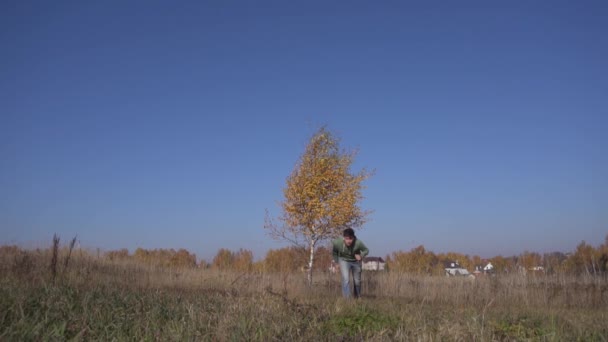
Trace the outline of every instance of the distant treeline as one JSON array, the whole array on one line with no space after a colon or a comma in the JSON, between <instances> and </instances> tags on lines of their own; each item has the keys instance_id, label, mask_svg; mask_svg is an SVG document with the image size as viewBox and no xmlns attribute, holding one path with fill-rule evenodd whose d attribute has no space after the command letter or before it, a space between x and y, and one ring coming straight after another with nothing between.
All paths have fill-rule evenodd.
<instances>
[{"instance_id":1,"label":"distant treeline","mask_svg":"<svg viewBox=\"0 0 608 342\"><path fill-rule=\"evenodd\" d=\"M593 275L608 274L608 235L605 242L597 247L582 241L572 253L555 252L542 254L527 251L519 255L506 257L500 255L484 259L478 256L453 252L437 254L427 250L421 245L408 251L397 251L385 256L386 265L385 270L415 274L443 275L446 264L456 262L462 267L470 271L481 270L490 262L493 267L492 274L507 274L519 272L541 272L550 274L559 273L578 275ZM131 254L128 249L112 250L103 254L97 253L97 258L102 256L111 261L128 261L155 267L190 268L212 269L226 271L276 273L300 272L305 270L309 254L305 248L287 247L268 251L262 260L254 261L253 252L244 248L234 251L223 248L219 249L211 261L197 260L196 255L185 249L149 249L138 248ZM315 252L314 271L328 271L332 260L330 247L322 246ZM16 246L0 246L1 251L18 253L21 249Z\"/></svg>"},{"instance_id":2,"label":"distant treeline","mask_svg":"<svg viewBox=\"0 0 608 342\"><path fill-rule=\"evenodd\" d=\"M472 272L491 263L493 267L493 273L502 274L528 271L550 273L585 274L594 275L607 273L608 269L608 235L604 243L596 247L582 241L573 253L554 252L541 254L527 251L519 255L506 257L500 256L484 259L476 255L472 256L454 252L436 254L421 245L408 251L393 252L385 257L386 268L391 271L419 274L440 275L444 274L445 263L456 262L462 267ZM197 263L196 255L184 249L160 249L148 250L139 248L131 255L127 249L106 252L106 256L112 260L133 260L150 265L173 267L194 267L245 272L270 272L285 273L302 271L306 265L308 254L304 248L286 247L268 250L264 259L255 262L252 251L243 248L237 251L221 248L210 262L202 260ZM330 247L320 247L315 255L315 269L322 271L328 270L332 260Z\"/></svg>"},{"instance_id":3,"label":"distant treeline","mask_svg":"<svg viewBox=\"0 0 608 342\"><path fill-rule=\"evenodd\" d=\"M191 253L185 249L173 250L175 249L158 249L148 250L141 248L137 248L133 255L129 254L129 249L123 249L106 252L105 256L111 260L124 260L131 259L148 265L170 267L197 267L197 259L195 254Z\"/></svg>"},{"instance_id":4,"label":"distant treeline","mask_svg":"<svg viewBox=\"0 0 608 342\"><path fill-rule=\"evenodd\" d=\"M113 261L131 260L153 266L174 267L206 268L244 272L274 272L281 273L301 271L306 263L308 254L304 248L288 247L279 249L272 249L268 251L265 258L259 261L254 261L253 252L242 248L237 251L233 251L223 248L219 249L212 261L201 260L197 263L196 255L184 249L158 249L148 250L139 248L131 255L127 249L114 250L106 252L104 256ZM320 247L316 254L315 269L326 270L331 261L331 251L325 247Z\"/></svg>"},{"instance_id":5,"label":"distant treeline","mask_svg":"<svg viewBox=\"0 0 608 342\"><path fill-rule=\"evenodd\" d=\"M483 268L489 263L493 265L492 273L499 274L505 274L519 272L539 272L548 273L587 274L591 275L606 274L608 267L608 235L606 242L596 248L582 241L573 253L552 252L543 254L526 251L520 255L507 257L497 256L487 259L483 259L476 255L472 256L453 252L436 254L427 250L421 245L407 252L402 251L394 252L386 257L387 267L391 270L418 274L443 275L446 263L456 262L462 267L472 272L478 270L483 272Z\"/></svg>"}]
</instances>

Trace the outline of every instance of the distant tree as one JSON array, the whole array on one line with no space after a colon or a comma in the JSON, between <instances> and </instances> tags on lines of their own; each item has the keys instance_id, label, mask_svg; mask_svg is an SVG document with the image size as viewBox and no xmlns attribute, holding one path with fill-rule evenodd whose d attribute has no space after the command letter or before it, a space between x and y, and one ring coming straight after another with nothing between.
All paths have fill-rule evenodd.
<instances>
[{"instance_id":1,"label":"distant tree","mask_svg":"<svg viewBox=\"0 0 608 342\"><path fill-rule=\"evenodd\" d=\"M291 246L279 249L272 249L268 251L264 260L264 268L267 272L276 273L291 273L300 269L303 265L303 260L305 260L306 250L303 248L295 246Z\"/></svg>"},{"instance_id":2,"label":"distant tree","mask_svg":"<svg viewBox=\"0 0 608 342\"><path fill-rule=\"evenodd\" d=\"M574 254L569 257L566 261L566 270L571 273L581 274L585 273L589 275L593 275L597 274L600 270L600 261L601 257L599 251L592 246L588 244L583 240L578 246Z\"/></svg>"},{"instance_id":3,"label":"distant tree","mask_svg":"<svg viewBox=\"0 0 608 342\"><path fill-rule=\"evenodd\" d=\"M508 264L507 259L500 255L499 255L490 259L490 263L491 261L493 268L494 266L494 272L497 274L503 274L508 272Z\"/></svg>"},{"instance_id":4,"label":"distant tree","mask_svg":"<svg viewBox=\"0 0 608 342\"><path fill-rule=\"evenodd\" d=\"M438 257L439 262L443 264L443 263L448 262L456 262L465 269L470 270L474 270L474 265L472 261L469 256L461 253L453 252L449 252L444 254L440 254Z\"/></svg>"},{"instance_id":5,"label":"distant tree","mask_svg":"<svg viewBox=\"0 0 608 342\"><path fill-rule=\"evenodd\" d=\"M233 254L232 268L237 271L242 272L251 272L253 269L253 255L252 251L240 248L237 252Z\"/></svg>"},{"instance_id":6,"label":"distant tree","mask_svg":"<svg viewBox=\"0 0 608 342\"><path fill-rule=\"evenodd\" d=\"M472 264L473 266L473 270L475 270L475 267L479 266L483 267L486 265L483 265L483 261L481 257L477 255L474 255L471 259Z\"/></svg>"},{"instance_id":7,"label":"distant tree","mask_svg":"<svg viewBox=\"0 0 608 342\"><path fill-rule=\"evenodd\" d=\"M351 169L357 152L347 152L340 150L338 138L325 128L321 128L312 137L290 176L284 189L284 200L281 204L283 214L280 218L282 225L275 225L267 212L265 227L272 238L291 242L295 245L307 248L308 252L307 278L309 286L312 285L312 275L316 248L321 241L339 236L340 232L346 228L359 229L365 222L369 213L360 209L359 203L362 198L363 182L372 175L364 170L352 174Z\"/></svg>"},{"instance_id":8,"label":"distant tree","mask_svg":"<svg viewBox=\"0 0 608 342\"><path fill-rule=\"evenodd\" d=\"M134 257L136 261L143 263L149 263L150 261L150 253L149 251L142 248L137 248L134 254Z\"/></svg>"},{"instance_id":9,"label":"distant tree","mask_svg":"<svg viewBox=\"0 0 608 342\"><path fill-rule=\"evenodd\" d=\"M399 272L407 272L409 268L410 261L408 259L408 253L403 251L395 251L397 252L392 252L391 256L387 258L386 262L390 269Z\"/></svg>"},{"instance_id":10,"label":"distant tree","mask_svg":"<svg viewBox=\"0 0 608 342\"><path fill-rule=\"evenodd\" d=\"M520 267L521 267L526 270L532 270L532 268L536 267L540 265L541 265L541 255L535 252L524 251L519 257L518 262Z\"/></svg>"},{"instance_id":11,"label":"distant tree","mask_svg":"<svg viewBox=\"0 0 608 342\"><path fill-rule=\"evenodd\" d=\"M518 267L519 257L517 256L510 256L506 258L505 259L505 268L508 273L513 273L518 271Z\"/></svg>"},{"instance_id":12,"label":"distant tree","mask_svg":"<svg viewBox=\"0 0 608 342\"><path fill-rule=\"evenodd\" d=\"M237 252L233 252L227 249L221 248L213 259L211 265L214 268L220 270L232 270L240 272L250 272L254 270L253 253L249 250L241 248Z\"/></svg>"},{"instance_id":13,"label":"distant tree","mask_svg":"<svg viewBox=\"0 0 608 342\"><path fill-rule=\"evenodd\" d=\"M418 274L431 274L432 272L433 266L437 263L437 259L434 253L425 249L423 245L421 245L415 248L410 251L411 256L413 269L412 271Z\"/></svg>"},{"instance_id":14,"label":"distant tree","mask_svg":"<svg viewBox=\"0 0 608 342\"><path fill-rule=\"evenodd\" d=\"M128 249L124 248L123 249L117 250L109 251L105 254L108 259L112 261L119 260L124 260L129 258L129 253Z\"/></svg>"},{"instance_id":15,"label":"distant tree","mask_svg":"<svg viewBox=\"0 0 608 342\"><path fill-rule=\"evenodd\" d=\"M385 260L391 269L395 271L418 274L443 274L443 267L439 265L441 260L431 251L426 250L423 245L419 245L408 252L400 251L391 253L393 254Z\"/></svg>"},{"instance_id":16,"label":"distant tree","mask_svg":"<svg viewBox=\"0 0 608 342\"><path fill-rule=\"evenodd\" d=\"M552 252L550 253L544 253L542 258L543 260L543 265L548 273L552 274L564 271L564 262L567 258L565 254L561 252Z\"/></svg>"},{"instance_id":17,"label":"distant tree","mask_svg":"<svg viewBox=\"0 0 608 342\"><path fill-rule=\"evenodd\" d=\"M315 253L315 257L316 261L314 268L315 271L328 271L330 265L333 259L332 255L332 251L331 247L322 246L317 249Z\"/></svg>"},{"instance_id":18,"label":"distant tree","mask_svg":"<svg viewBox=\"0 0 608 342\"><path fill-rule=\"evenodd\" d=\"M222 248L221 248L213 259L212 263L212 267L221 270L227 270L232 268L233 262L233 254L230 250Z\"/></svg>"},{"instance_id":19,"label":"distant tree","mask_svg":"<svg viewBox=\"0 0 608 342\"><path fill-rule=\"evenodd\" d=\"M172 267L176 267L193 268L197 266L196 259L196 255L190 253L185 249L180 249L171 256L169 262Z\"/></svg>"},{"instance_id":20,"label":"distant tree","mask_svg":"<svg viewBox=\"0 0 608 342\"><path fill-rule=\"evenodd\" d=\"M392 269L393 262L391 257L390 254L387 254L385 257L385 271L393 270Z\"/></svg>"},{"instance_id":21,"label":"distant tree","mask_svg":"<svg viewBox=\"0 0 608 342\"><path fill-rule=\"evenodd\" d=\"M186 267L196 267L196 255L183 248L176 251L175 249L160 249L148 250L141 248L137 248L132 258L139 263L142 263L150 266L159 267L179 267L177 268ZM116 259L129 257L127 249L117 251L109 252L108 257Z\"/></svg>"}]
</instances>

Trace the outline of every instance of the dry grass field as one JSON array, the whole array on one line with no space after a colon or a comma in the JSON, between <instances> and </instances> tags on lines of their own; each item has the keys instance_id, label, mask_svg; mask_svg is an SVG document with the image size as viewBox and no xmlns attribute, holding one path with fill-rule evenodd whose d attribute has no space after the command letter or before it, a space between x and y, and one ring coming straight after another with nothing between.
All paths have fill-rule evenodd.
<instances>
[{"instance_id":1,"label":"dry grass field","mask_svg":"<svg viewBox=\"0 0 608 342\"><path fill-rule=\"evenodd\" d=\"M339 275L316 273L313 288L307 288L304 274L265 274L220 272L208 269L177 269L148 267L129 262L115 262L76 249L68 258L68 249L60 250L55 259L51 250L24 251L3 246L0 250L0 341L31 340L146 340L171 341L202 340L223 341L258 340L265 341L306 340L358 341L363 340L470 341L521 340L544 341L608 341L608 280L604 277L536 276L500 276L474 279L419 276L394 273L363 273L364 297L358 300L340 299Z\"/></svg>"}]
</instances>

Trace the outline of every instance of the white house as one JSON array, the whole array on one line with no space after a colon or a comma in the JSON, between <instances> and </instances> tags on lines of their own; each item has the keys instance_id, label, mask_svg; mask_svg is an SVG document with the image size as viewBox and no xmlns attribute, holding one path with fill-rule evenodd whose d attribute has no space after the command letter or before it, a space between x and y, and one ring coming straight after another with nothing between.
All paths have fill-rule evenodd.
<instances>
[{"instance_id":1,"label":"white house","mask_svg":"<svg viewBox=\"0 0 608 342\"><path fill-rule=\"evenodd\" d=\"M465 269L459 265L457 261L453 261L445 263L445 268L444 268L446 276L468 276L473 277L473 275L466 269Z\"/></svg>"},{"instance_id":2,"label":"white house","mask_svg":"<svg viewBox=\"0 0 608 342\"><path fill-rule=\"evenodd\" d=\"M476 276L486 275L490 275L494 273L494 266L490 263L492 262L486 262L488 263L484 266L483 264L475 266L475 271L472 273Z\"/></svg>"},{"instance_id":3,"label":"white house","mask_svg":"<svg viewBox=\"0 0 608 342\"><path fill-rule=\"evenodd\" d=\"M381 271L385 270L385 261L380 257L365 257L363 260L362 266L363 270L377 271Z\"/></svg>"}]
</instances>

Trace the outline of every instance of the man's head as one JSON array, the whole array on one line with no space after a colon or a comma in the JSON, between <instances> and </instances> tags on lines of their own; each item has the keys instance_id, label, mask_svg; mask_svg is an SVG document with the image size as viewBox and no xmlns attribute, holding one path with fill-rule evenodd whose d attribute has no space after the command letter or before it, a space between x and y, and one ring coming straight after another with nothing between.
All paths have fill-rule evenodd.
<instances>
[{"instance_id":1,"label":"man's head","mask_svg":"<svg viewBox=\"0 0 608 342\"><path fill-rule=\"evenodd\" d=\"M346 246L350 247L356 239L356 237L353 229L352 228L348 228L343 231L343 239Z\"/></svg>"}]
</instances>

